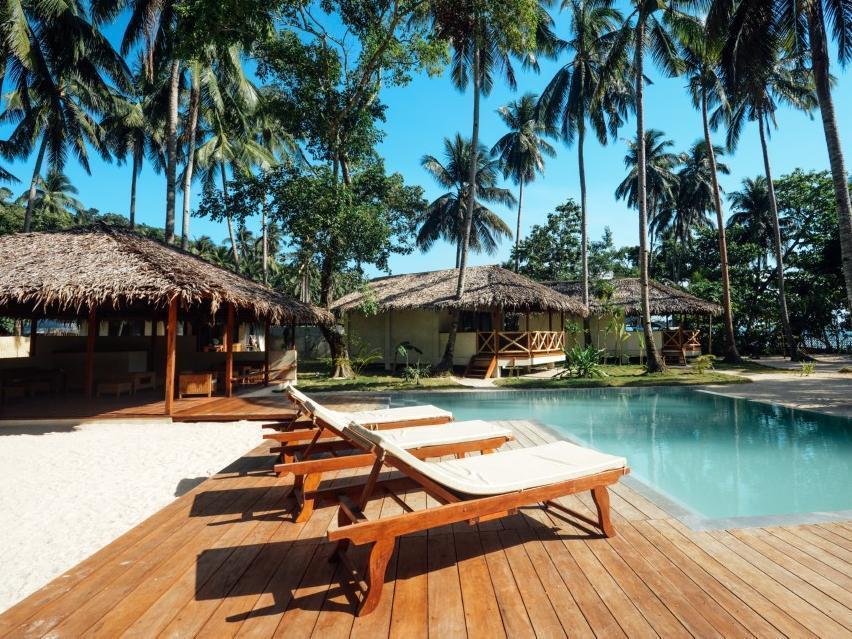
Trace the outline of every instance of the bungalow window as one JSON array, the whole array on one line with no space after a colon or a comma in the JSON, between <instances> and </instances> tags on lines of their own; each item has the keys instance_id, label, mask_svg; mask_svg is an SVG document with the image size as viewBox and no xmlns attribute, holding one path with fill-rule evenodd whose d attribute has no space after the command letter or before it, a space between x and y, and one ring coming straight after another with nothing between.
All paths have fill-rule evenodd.
<instances>
[{"instance_id":1,"label":"bungalow window","mask_svg":"<svg viewBox=\"0 0 852 639\"><path fill-rule=\"evenodd\" d=\"M493 330L491 314L483 312L473 312L465 311L461 313L459 331L462 332L488 332Z\"/></svg>"}]
</instances>

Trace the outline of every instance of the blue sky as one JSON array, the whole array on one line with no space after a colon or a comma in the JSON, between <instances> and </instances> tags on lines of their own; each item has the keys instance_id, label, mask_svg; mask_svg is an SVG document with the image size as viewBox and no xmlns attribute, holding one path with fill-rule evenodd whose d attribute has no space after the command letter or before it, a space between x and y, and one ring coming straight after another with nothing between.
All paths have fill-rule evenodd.
<instances>
[{"instance_id":1,"label":"blue sky","mask_svg":"<svg viewBox=\"0 0 852 639\"><path fill-rule=\"evenodd\" d=\"M442 193L419 163L424 153L441 155L444 138L459 132L469 137L471 126L471 95L456 92L447 76L430 78L425 75L416 77L408 86L384 90L381 98L388 105L384 139L379 148L388 170L402 173L407 183L421 185L430 201ZM613 192L625 173L623 161L627 139L635 135L635 121L630 119L615 142L603 148L594 140L587 141L586 153L590 238L598 239L607 225L612 229L616 245L637 244L638 225L635 211L616 201ZM797 168L824 170L829 167L818 111L811 120L807 114L784 109L777 114L779 129L771 135L770 152L776 177ZM663 78L653 69L648 73L654 83L646 91L646 126L663 130L679 150L684 150L701 136L700 114L692 108L681 78ZM575 149L556 142L559 156L548 161L545 173L525 189L522 231L544 220L549 211L569 197L580 199ZM107 164L93 157L91 176L71 161L65 170L80 191L79 197L86 206L127 215L130 183L130 167ZM482 100L480 138L490 147L505 131L495 109L525 92L539 93L563 61L543 61L540 74L519 72L517 93L498 83L490 96ZM756 125L748 124L735 155L725 158L732 175L722 177L722 187L727 191L736 190L742 178L763 173ZM146 167L139 181L137 213L140 222L162 226L165 215L165 178ZM835 64L833 70L838 80L834 93L835 106L848 165L852 160L852 75ZM448 245L437 245L427 254L396 255L391 261L392 272L401 273L452 267L456 251ZM219 241L226 237L225 226L193 217L191 235L207 234ZM33 160L6 165L23 183L12 188L22 193L31 176ZM474 264L493 263L507 259L511 245L504 243L496 256L481 255L471 257ZM566 14L555 14L558 34L565 37L570 23ZM497 209L514 229L516 209ZM107 30L113 41L118 42L118 27ZM717 143L723 142L724 132L715 133ZM196 199L200 186L194 185Z\"/></svg>"}]
</instances>

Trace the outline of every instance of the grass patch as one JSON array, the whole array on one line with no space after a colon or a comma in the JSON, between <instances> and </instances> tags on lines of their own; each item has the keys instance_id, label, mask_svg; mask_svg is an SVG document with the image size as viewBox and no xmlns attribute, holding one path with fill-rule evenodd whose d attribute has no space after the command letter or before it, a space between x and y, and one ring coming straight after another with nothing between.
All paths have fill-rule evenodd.
<instances>
[{"instance_id":1,"label":"grass patch","mask_svg":"<svg viewBox=\"0 0 852 639\"><path fill-rule=\"evenodd\" d=\"M523 389L540 388L547 389L570 388L636 387L649 386L676 386L714 384L726 384L749 383L748 378L711 371L699 374L690 369L670 368L665 373L647 374L642 367L637 365L608 365L601 367L608 376L601 378L569 378L557 379L526 377L514 378L503 378L494 382L501 387Z\"/></svg>"},{"instance_id":2,"label":"grass patch","mask_svg":"<svg viewBox=\"0 0 852 639\"><path fill-rule=\"evenodd\" d=\"M786 369L769 366L762 364L755 360L744 359L740 364L728 363L718 360L714 363L714 368L718 370L723 370L735 372L743 372L751 374L770 374L787 373L796 374L801 371L798 369Z\"/></svg>"},{"instance_id":3,"label":"grass patch","mask_svg":"<svg viewBox=\"0 0 852 639\"><path fill-rule=\"evenodd\" d=\"M394 375L384 371L379 372L365 371L351 379L330 379L327 372L311 372L303 373L300 369L298 377L298 388L305 392L361 391L392 392L419 390L457 389L461 386L450 377L438 377L422 378L419 385L407 382L399 375Z\"/></svg>"}]
</instances>

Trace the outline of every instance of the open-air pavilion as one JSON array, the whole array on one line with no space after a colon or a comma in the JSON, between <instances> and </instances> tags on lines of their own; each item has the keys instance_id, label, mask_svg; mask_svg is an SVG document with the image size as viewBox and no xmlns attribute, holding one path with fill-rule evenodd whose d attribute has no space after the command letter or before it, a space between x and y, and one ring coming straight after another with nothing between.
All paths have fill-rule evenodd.
<instances>
[{"instance_id":1,"label":"open-air pavilion","mask_svg":"<svg viewBox=\"0 0 852 639\"><path fill-rule=\"evenodd\" d=\"M230 399L237 385L269 382L270 375L287 374L289 346L285 337L272 338L272 327L329 322L331 315L181 250L130 231L102 226L64 231L0 236L0 316L29 323L29 341L26 352L0 359L0 409L5 417L72 417L111 413L123 415L180 414L179 398L190 394L212 400L214 395ZM39 334L39 322L56 324L58 319L80 329L64 335ZM61 415L63 405L69 414Z\"/></svg>"}]
</instances>

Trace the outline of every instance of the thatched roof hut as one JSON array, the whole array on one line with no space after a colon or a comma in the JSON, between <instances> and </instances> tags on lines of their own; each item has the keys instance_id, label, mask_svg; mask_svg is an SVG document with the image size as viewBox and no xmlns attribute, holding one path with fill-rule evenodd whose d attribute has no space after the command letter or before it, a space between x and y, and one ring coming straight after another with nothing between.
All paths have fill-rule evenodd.
<instances>
[{"instance_id":1,"label":"thatched roof hut","mask_svg":"<svg viewBox=\"0 0 852 639\"><path fill-rule=\"evenodd\" d=\"M0 315L21 316L70 316L83 314L87 309L98 308L98 315L143 312L166 309L174 298L182 312L215 315L220 307L231 303L239 316L275 324L293 323L308 324L327 323L332 319L329 313L301 302L177 248L142 236L129 230L102 225L63 231L12 234L0 237Z\"/></svg>"},{"instance_id":2,"label":"thatched roof hut","mask_svg":"<svg viewBox=\"0 0 852 639\"><path fill-rule=\"evenodd\" d=\"M677 288L651 280L649 284L650 294L650 312L654 315L710 315L717 316L722 313L722 307L714 303L706 301ZM640 278L618 278L610 280L601 280L590 285L590 301L589 305L591 313L598 313L604 310L604 303L600 298L600 293L612 294L606 304L622 309L626 315L635 315L641 312ZM581 296L581 282L573 280L547 282L546 285L559 292L571 296Z\"/></svg>"},{"instance_id":3,"label":"thatched roof hut","mask_svg":"<svg viewBox=\"0 0 852 639\"><path fill-rule=\"evenodd\" d=\"M380 310L424 309L478 311L495 311L533 313L554 311L586 316L588 311L578 298L566 296L528 278L497 266L468 267L464 296L458 301L455 295L459 270L455 269L382 277L371 280L368 285L369 292L357 291L344 296L333 305L333 309L348 310L356 309L365 302L375 302Z\"/></svg>"}]
</instances>

